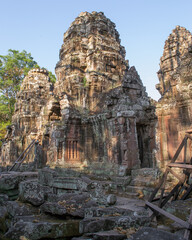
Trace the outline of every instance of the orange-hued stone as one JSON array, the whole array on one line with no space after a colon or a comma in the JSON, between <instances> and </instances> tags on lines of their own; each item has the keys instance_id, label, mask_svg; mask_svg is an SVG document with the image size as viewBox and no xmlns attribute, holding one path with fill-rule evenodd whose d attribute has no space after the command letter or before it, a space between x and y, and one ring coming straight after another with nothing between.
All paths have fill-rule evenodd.
<instances>
[{"instance_id":1,"label":"orange-hued stone","mask_svg":"<svg viewBox=\"0 0 192 240\"><path fill-rule=\"evenodd\" d=\"M191 128L192 124L192 37L191 33L184 28L179 26L177 26L170 35L165 43L164 52L160 62L160 69L158 73L160 83L157 86L158 89L162 96L156 106L156 113L158 117L157 137L159 145L159 156L162 166L164 166L166 162L171 159L174 155L187 130ZM189 140L187 155L187 159L190 160L191 156L191 143ZM178 159L182 162L184 154L183 150Z\"/></svg>"},{"instance_id":2,"label":"orange-hued stone","mask_svg":"<svg viewBox=\"0 0 192 240\"><path fill-rule=\"evenodd\" d=\"M110 168L116 173L120 165L124 171L135 168L153 166L153 150L155 146L155 126L156 122L155 109L148 96L135 67L130 67L125 57L125 49L121 46L119 35L114 24L101 12L84 12L77 17L64 35L64 41L60 51L60 57L55 69L57 77L53 90L46 73L36 70L29 74L24 80L17 98L13 123L16 131L7 137L7 143L2 149L4 163L15 160L18 155L29 143L35 137L39 139L39 144L33 154L29 156L29 161L35 158L39 166L46 164L89 169L97 165L103 168ZM7 144L13 144L15 153L11 158L11 151ZM32 83L36 84L34 88Z\"/></svg>"}]
</instances>

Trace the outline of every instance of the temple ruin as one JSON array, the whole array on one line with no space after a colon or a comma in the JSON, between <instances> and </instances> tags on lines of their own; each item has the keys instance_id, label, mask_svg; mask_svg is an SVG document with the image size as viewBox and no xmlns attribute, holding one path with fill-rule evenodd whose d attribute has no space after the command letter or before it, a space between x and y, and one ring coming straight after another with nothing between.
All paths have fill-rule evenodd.
<instances>
[{"instance_id":1,"label":"temple ruin","mask_svg":"<svg viewBox=\"0 0 192 240\"><path fill-rule=\"evenodd\" d=\"M169 36L165 43L163 55L160 60L160 69L158 73L159 82L156 86L160 93L161 97L156 106L156 113L158 118L157 139L157 145L158 147L157 151L161 168L165 166L167 161L171 159L176 151L177 147L184 137L187 130L191 128L192 124L192 86L191 82L192 76L192 34L183 27L177 26ZM186 157L191 158L191 152L189 150ZM182 159L184 154L184 150L179 157ZM192 149L190 145L188 149Z\"/></svg>"},{"instance_id":2,"label":"temple ruin","mask_svg":"<svg viewBox=\"0 0 192 240\"><path fill-rule=\"evenodd\" d=\"M119 35L114 24L101 12L84 12L78 16L64 35L64 40L60 50L60 58L55 68L57 79L54 88L49 81L46 70L35 69L30 71L23 81L20 92L18 94L11 129L7 136L6 143L2 149L2 160L4 165L9 164L15 160L34 138L40 140L34 152L28 156L28 161L36 160L39 167L44 165L87 168L99 166L109 168L116 173L121 170L123 175L132 168L149 167L155 166L153 152L155 145L155 127L156 121L155 108L147 94L135 67L130 67L128 62L125 58L125 49L121 46Z\"/></svg>"},{"instance_id":3,"label":"temple ruin","mask_svg":"<svg viewBox=\"0 0 192 240\"><path fill-rule=\"evenodd\" d=\"M32 69L24 79L17 95L14 114L12 118L12 125L7 128L7 134L1 150L0 167L0 239L41 240L41 239L98 240L148 239L191 240L192 226L192 183L191 179L192 165L192 123L192 34L184 28L177 25L165 43L164 52L160 61L159 82L156 86L162 96L158 102L149 98L135 67L130 67L125 57L125 49L121 46L119 35L114 24L101 12L83 12L75 20L64 35L58 62L55 69L57 80L54 85L50 82L48 71L44 69Z\"/></svg>"},{"instance_id":4,"label":"temple ruin","mask_svg":"<svg viewBox=\"0 0 192 240\"><path fill-rule=\"evenodd\" d=\"M173 157L177 147L192 124L191 83L191 62L192 34L183 27L177 26L170 35L165 43L163 55L160 60L160 68L158 72L159 82L156 86L161 95L160 100L155 104L148 96L135 67L130 67L128 62L125 58L125 49L121 46L119 35L114 24L101 12L84 12L79 15L64 34L63 44L60 50L59 60L55 69L57 80L54 85L49 81L48 72L43 69L34 69L30 71L23 81L20 91L17 96L12 124L8 129L6 140L2 148L1 161L4 166L12 164L26 147L35 139L39 141L27 159L30 163L35 159L36 167L42 167L46 165L79 168L83 169L102 168L111 169L111 172L116 173L120 171L124 174L131 169L156 166L164 167L167 161Z\"/></svg>"}]
</instances>

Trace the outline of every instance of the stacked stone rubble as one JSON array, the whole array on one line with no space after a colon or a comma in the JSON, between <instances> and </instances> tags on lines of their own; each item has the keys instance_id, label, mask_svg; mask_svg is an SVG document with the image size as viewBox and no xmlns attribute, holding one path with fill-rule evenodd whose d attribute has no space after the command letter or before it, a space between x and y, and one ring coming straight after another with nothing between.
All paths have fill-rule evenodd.
<instances>
[{"instance_id":1,"label":"stacked stone rubble","mask_svg":"<svg viewBox=\"0 0 192 240\"><path fill-rule=\"evenodd\" d=\"M189 130L192 126L192 79L192 37L191 33L184 28L179 26L177 26L169 37L165 44L163 56L160 62L160 69L158 73L160 83L157 86L157 90L158 89L162 96L157 105L157 109L156 111L158 118L157 141L159 146L158 157L161 161L163 167L166 161L171 159L175 153L177 149L185 134L185 131ZM191 157L190 149L192 145L188 144L187 160ZM184 152L179 156L182 161Z\"/></svg>"}]
</instances>

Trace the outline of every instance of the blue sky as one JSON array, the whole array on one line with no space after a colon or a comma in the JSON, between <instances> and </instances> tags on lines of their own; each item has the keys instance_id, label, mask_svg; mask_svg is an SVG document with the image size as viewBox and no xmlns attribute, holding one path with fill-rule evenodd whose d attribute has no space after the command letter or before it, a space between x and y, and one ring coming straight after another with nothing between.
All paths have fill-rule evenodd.
<instances>
[{"instance_id":1,"label":"blue sky","mask_svg":"<svg viewBox=\"0 0 192 240\"><path fill-rule=\"evenodd\" d=\"M63 41L63 33L67 30L74 19L83 11L101 11L115 23L121 39L121 44L126 48L126 59L128 59L131 66L135 66L147 90L148 95L158 100L159 96L158 91L154 88L158 81L156 72L159 70L159 62L163 52L164 43L174 28L178 25L185 27L192 32L192 0L93 0L22 0L0 0L0 55L6 55L8 49L15 49L20 51L25 50L31 53L34 59L41 67L45 67L53 72L56 64L59 59L59 50Z\"/></svg>"}]
</instances>

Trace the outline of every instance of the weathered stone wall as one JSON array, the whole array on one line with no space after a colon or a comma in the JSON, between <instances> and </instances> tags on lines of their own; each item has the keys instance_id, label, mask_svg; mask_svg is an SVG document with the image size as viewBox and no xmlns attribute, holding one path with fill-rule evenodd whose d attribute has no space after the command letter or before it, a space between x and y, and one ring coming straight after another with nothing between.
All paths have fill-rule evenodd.
<instances>
[{"instance_id":1,"label":"weathered stone wall","mask_svg":"<svg viewBox=\"0 0 192 240\"><path fill-rule=\"evenodd\" d=\"M30 71L22 84L20 93L18 94L13 122L15 129L14 137L10 142L14 142L17 153L25 148L34 137L40 139L35 159L40 159L42 164L44 164L83 168L90 171L97 166L111 168L113 173L120 171L122 175L134 168L154 166L153 157L153 150L155 146L155 138L154 131L156 120L155 111L135 67L130 68L125 58L125 50L120 44L119 35L114 24L101 13L94 12L90 13L85 12L78 16L64 35L64 42L60 51L60 59L56 66L57 81L53 91L46 72L39 70ZM15 157L10 159L13 161Z\"/></svg>"},{"instance_id":2,"label":"weathered stone wall","mask_svg":"<svg viewBox=\"0 0 192 240\"><path fill-rule=\"evenodd\" d=\"M45 107L51 95L51 84L49 80L48 73L45 69L32 69L24 79L22 83L21 88L17 95L17 98L15 106L15 110L14 114L12 118L12 125L9 129L5 142L2 148L2 162L7 165L11 162L15 161L24 149L31 143L33 139L41 140L43 133L43 126L49 119L49 113L45 111ZM35 159L34 158L34 149L31 155L26 159L31 160Z\"/></svg>"},{"instance_id":3,"label":"weathered stone wall","mask_svg":"<svg viewBox=\"0 0 192 240\"><path fill-rule=\"evenodd\" d=\"M91 13L85 12L78 16L64 35L64 43L61 48L60 53L60 60L56 66L56 73L58 81L55 86L55 93L60 96L64 92L70 96L72 96L72 101L76 106L86 108L92 111L99 109L97 105L100 94L120 85L125 70L128 66L128 64L125 60L125 50L120 44L119 34L115 28L115 24L105 17L102 12L98 13L96 12Z\"/></svg>"},{"instance_id":4,"label":"weathered stone wall","mask_svg":"<svg viewBox=\"0 0 192 240\"><path fill-rule=\"evenodd\" d=\"M63 119L67 120L66 140L63 144L64 151L63 156L63 160L67 163L72 156L79 156L73 159L81 164L95 162L110 162L119 165L123 165L129 168L149 166L153 166L152 151L155 147L154 128L156 120L154 113L154 109L146 93L142 83L134 67L129 68L128 61L125 60L125 50L120 44L119 34L115 28L115 24L105 17L103 13L94 12L90 13L85 12L80 14L71 25L69 29L64 35L64 43L61 48L60 53L60 60L56 66L57 81L54 91L62 99L64 95L67 102L68 99L68 105L61 111ZM70 123L74 117L74 111L78 111L78 124ZM66 119L66 111L69 115ZM69 162L73 162L72 158ZM77 148L77 155L75 153Z\"/></svg>"},{"instance_id":5,"label":"weathered stone wall","mask_svg":"<svg viewBox=\"0 0 192 240\"><path fill-rule=\"evenodd\" d=\"M157 108L156 112L158 117L158 122L157 139L159 146L158 157L161 161L162 166L164 166L165 162L171 159L175 153L177 148L182 140L184 136L186 131L192 127L192 87L191 83L192 79L192 37L191 33L184 28L177 26L169 37L165 44L163 56L161 59L159 75L159 79L160 83L157 87L160 92L162 96L157 104ZM191 149L190 143L188 147L187 160L191 157L190 149ZM183 158L183 151L180 156L179 155L181 161Z\"/></svg>"},{"instance_id":6,"label":"weathered stone wall","mask_svg":"<svg viewBox=\"0 0 192 240\"><path fill-rule=\"evenodd\" d=\"M172 76L180 65L181 59L188 51L189 46L192 44L192 36L190 32L183 27L177 26L176 27L169 36L167 40L165 42L163 55L160 60L160 69L158 72L159 82L156 86L162 96L168 91L171 89L174 91L174 86L178 83L173 80L175 80Z\"/></svg>"}]
</instances>

